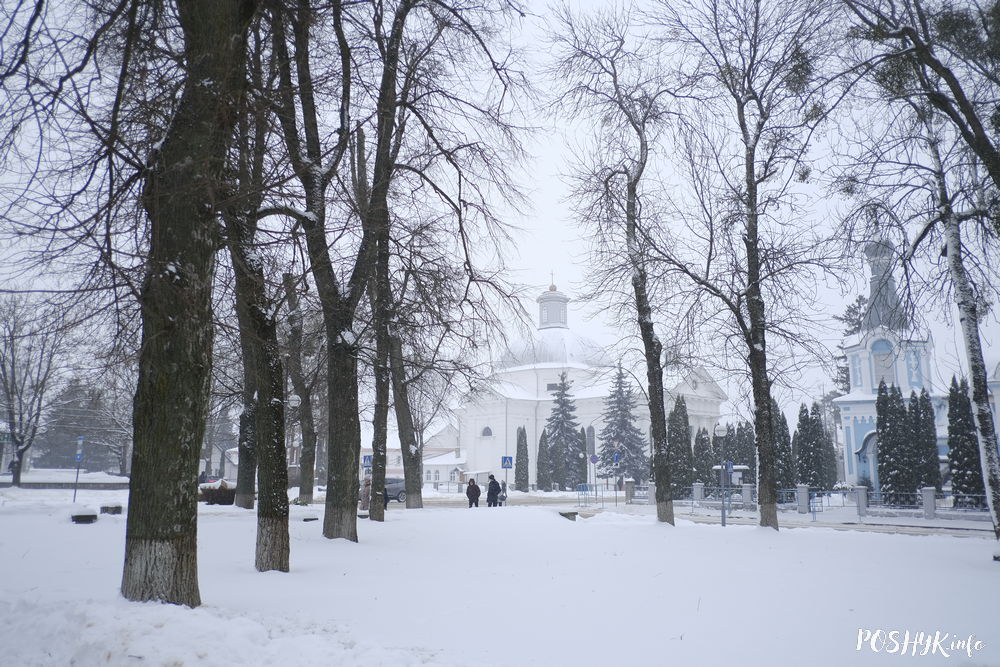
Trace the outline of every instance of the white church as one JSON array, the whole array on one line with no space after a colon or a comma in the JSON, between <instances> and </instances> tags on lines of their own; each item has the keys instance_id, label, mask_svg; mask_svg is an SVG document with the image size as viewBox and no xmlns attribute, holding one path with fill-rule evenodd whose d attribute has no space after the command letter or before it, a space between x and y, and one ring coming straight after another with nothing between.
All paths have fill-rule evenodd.
<instances>
[{"instance_id":1,"label":"white church","mask_svg":"<svg viewBox=\"0 0 1000 667\"><path fill-rule=\"evenodd\" d=\"M522 426L527 432L530 483L534 489L538 442L553 406L552 395L563 372L571 382L570 393L576 405L576 420L586 433L588 457L601 447L596 438L603 427L601 416L617 365L598 344L573 332L569 325L567 308L570 298L552 285L536 299L538 306L537 332L532 339L509 350L494 366L494 372L482 389L463 398L456 412L457 422L428 440L425 445L424 482L452 481L463 482L472 477L482 482L490 474L513 485L513 469L502 469L502 457L516 457L517 429ZM711 431L719 418L721 405L728 396L704 369L694 368L672 378L665 377L666 409L668 414L677 396L684 395L693 436L701 427ZM648 409L637 386L636 426L649 438ZM595 465L589 464L589 478L596 479Z\"/></svg>"}]
</instances>

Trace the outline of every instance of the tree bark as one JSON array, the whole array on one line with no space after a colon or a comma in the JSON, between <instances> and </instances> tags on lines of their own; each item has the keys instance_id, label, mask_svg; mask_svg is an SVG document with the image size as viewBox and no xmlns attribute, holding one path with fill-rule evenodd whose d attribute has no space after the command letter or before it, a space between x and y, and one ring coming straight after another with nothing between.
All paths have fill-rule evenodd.
<instances>
[{"instance_id":1,"label":"tree bark","mask_svg":"<svg viewBox=\"0 0 1000 667\"><path fill-rule=\"evenodd\" d=\"M650 429L653 451L653 466L656 484L655 491L658 521L674 525L675 520L672 500L671 473L669 461L663 384L662 345L655 332L648 295L647 276L639 247L638 231L637 188L638 176L633 176L628 183L626 207L626 234L629 257L632 268L632 280L638 324L643 344L647 375Z\"/></svg>"},{"instance_id":2,"label":"tree bark","mask_svg":"<svg viewBox=\"0 0 1000 667\"><path fill-rule=\"evenodd\" d=\"M374 365L375 398L373 420L371 483L372 500L369 513L369 519L375 521L384 521L384 496L387 461L387 424L390 398L388 312L388 229L377 231L376 267L370 283L370 293L374 318L375 341L376 345Z\"/></svg>"},{"instance_id":3,"label":"tree bark","mask_svg":"<svg viewBox=\"0 0 1000 667\"><path fill-rule=\"evenodd\" d=\"M394 409L399 436L404 472L406 499L406 508L422 508L422 490L423 482L421 474L422 446L417 440L405 376L405 368L402 347L402 340L397 336L390 336L390 371L392 383Z\"/></svg>"},{"instance_id":4,"label":"tree bark","mask_svg":"<svg viewBox=\"0 0 1000 667\"><path fill-rule=\"evenodd\" d=\"M987 369L983 354L979 328L979 315L975 295L963 262L963 249L959 224L953 215L946 215L942 219L947 250L949 269L955 289L955 296L967 359L969 365L971 397L974 417L978 435L979 447L985 493L996 538L1000 541L1000 520L997 515L1000 510L1000 457L989 396Z\"/></svg>"},{"instance_id":5,"label":"tree bark","mask_svg":"<svg viewBox=\"0 0 1000 667\"><path fill-rule=\"evenodd\" d=\"M745 203L746 227L744 242L747 258L747 279L746 294L749 329L747 333L748 358L755 409L755 432L757 452L757 470L759 525L778 530L776 482L775 475L775 455L770 384L767 368L766 343L766 313L761 285L759 240L758 177L756 172L755 153L756 137L744 131L746 140L745 169L746 199ZM741 126L746 128L744 112L741 106L739 110Z\"/></svg>"},{"instance_id":6,"label":"tree bark","mask_svg":"<svg viewBox=\"0 0 1000 667\"><path fill-rule=\"evenodd\" d=\"M150 222L150 252L140 301L143 330L138 382L134 403L134 446L121 592L125 598L138 601L154 600L194 607L201 603L197 577L197 475L209 400L213 334L211 298L217 243L216 191L221 180L236 117L235 106L244 86L240 66L245 56L248 25L258 5L254 0L176 0L177 15L184 38L186 71L183 92L158 154L153 157L144 184L143 205Z\"/></svg>"},{"instance_id":7,"label":"tree bark","mask_svg":"<svg viewBox=\"0 0 1000 667\"><path fill-rule=\"evenodd\" d=\"M329 539L342 538L357 542L357 512L358 476L361 432L358 409L357 348L352 344L342 341L335 341L329 348L328 372L330 391L329 401L330 409L329 427L327 491L324 518L323 535Z\"/></svg>"},{"instance_id":8,"label":"tree bark","mask_svg":"<svg viewBox=\"0 0 1000 667\"><path fill-rule=\"evenodd\" d=\"M292 274L286 273L282 275L288 308L289 335L288 346L288 374L294 391L299 400L297 412L302 440L302 449L300 461L300 489L296 504L307 505L313 502L316 467L317 445L317 435L311 389L305 378L302 361L303 353L303 322L299 302Z\"/></svg>"}]
</instances>

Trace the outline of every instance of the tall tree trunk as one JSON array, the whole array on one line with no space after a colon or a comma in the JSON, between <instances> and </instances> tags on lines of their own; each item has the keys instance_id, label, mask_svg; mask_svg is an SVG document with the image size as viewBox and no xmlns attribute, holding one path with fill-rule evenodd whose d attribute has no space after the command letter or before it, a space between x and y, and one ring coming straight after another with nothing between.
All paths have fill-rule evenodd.
<instances>
[{"instance_id":1,"label":"tall tree trunk","mask_svg":"<svg viewBox=\"0 0 1000 667\"><path fill-rule=\"evenodd\" d=\"M235 278L236 303L243 360L245 381L250 382L255 390L249 401L252 411L252 419L248 414L245 424L254 435L253 447L256 455L257 487L259 491L257 539L255 565L258 571L278 570L287 572L289 568L288 502L287 491L287 461L285 444L284 395L284 376L277 339L277 323L271 314L276 310L267 298L263 264L255 251L256 221L244 213L224 215ZM241 457L239 469L242 475L244 467ZM250 504L253 499L251 482ZM241 415L241 428L245 422Z\"/></svg>"},{"instance_id":2,"label":"tall tree trunk","mask_svg":"<svg viewBox=\"0 0 1000 667\"><path fill-rule=\"evenodd\" d=\"M674 516L664 400L662 356L662 344L656 335L648 295L647 276L638 239L637 176L628 182L626 209L626 241L632 272L632 280L638 324L643 345L646 365L650 419L650 432L653 450L653 467L655 478L655 497L657 509L657 520L674 525Z\"/></svg>"},{"instance_id":3,"label":"tall tree trunk","mask_svg":"<svg viewBox=\"0 0 1000 667\"><path fill-rule=\"evenodd\" d=\"M757 453L757 470L759 525L778 530L774 435L773 430L772 405L766 355L766 313L761 284L759 240L759 222L758 177L756 171L755 148L758 135L751 134L748 130L743 107L739 107L738 112L745 142L744 180L746 187L745 204L746 226L744 241L747 258L747 274L746 297L749 328L744 333L747 346L752 393L754 401L755 429Z\"/></svg>"},{"instance_id":4,"label":"tall tree trunk","mask_svg":"<svg viewBox=\"0 0 1000 667\"><path fill-rule=\"evenodd\" d=\"M197 475L209 404L213 336L211 298L217 242L216 196L236 118L235 108L243 86L241 64L245 56L248 26L258 4L252 0L176 0L177 15L184 37L186 71L184 90L161 146L146 175L142 202L150 222L150 252L140 301L143 330L137 390L134 401L134 447L121 592L125 598L138 601L154 600L192 606L201 604L197 576Z\"/></svg>"},{"instance_id":5,"label":"tall tree trunk","mask_svg":"<svg viewBox=\"0 0 1000 667\"><path fill-rule=\"evenodd\" d=\"M251 362L254 354L249 338L241 336L240 340L243 369L242 409L239 419L237 483L234 501L234 505L246 509L255 508L257 467L258 463L256 447L258 439L257 426L257 412L258 400L257 380ZM238 305L237 311L241 329L245 326L242 320L248 316L239 314L240 309Z\"/></svg>"},{"instance_id":6,"label":"tall tree trunk","mask_svg":"<svg viewBox=\"0 0 1000 667\"><path fill-rule=\"evenodd\" d=\"M390 337L390 371L392 383L394 409L399 436L404 472L406 499L406 508L422 508L422 488L423 484L421 467L422 459L422 447L417 438L408 393L401 339L395 335Z\"/></svg>"},{"instance_id":7,"label":"tall tree trunk","mask_svg":"<svg viewBox=\"0 0 1000 667\"><path fill-rule=\"evenodd\" d=\"M289 313L288 372L292 387L299 400L297 412L302 440L302 448L300 462L300 486L296 504L309 505L313 500L316 471L317 443L317 435L311 389L305 378L302 361L303 355L303 322L297 293L295 289L293 276L286 272L283 276L283 281Z\"/></svg>"},{"instance_id":8,"label":"tall tree trunk","mask_svg":"<svg viewBox=\"0 0 1000 667\"><path fill-rule=\"evenodd\" d=\"M377 244L375 269L370 282L369 294L372 305L376 346L374 364L375 400L374 404L371 478L372 501L370 505L369 519L375 521L384 521L384 498L387 461L387 425L390 395L388 319L389 315L388 274L389 255L388 242L388 229L383 228L376 231Z\"/></svg>"},{"instance_id":9,"label":"tall tree trunk","mask_svg":"<svg viewBox=\"0 0 1000 667\"><path fill-rule=\"evenodd\" d=\"M358 408L357 349L354 344L340 340L329 345L328 375L330 388L329 403L330 408L329 427L327 492L324 518L323 535L329 539L342 538L357 542L357 514L358 476L361 432Z\"/></svg>"},{"instance_id":10,"label":"tall tree trunk","mask_svg":"<svg viewBox=\"0 0 1000 667\"><path fill-rule=\"evenodd\" d=\"M987 381L987 368L983 355L979 327L979 315L975 295L964 265L960 226L949 208L942 217L949 269L955 289L955 297L970 374L970 386L973 411L978 437L984 487L996 538L1000 541L1000 520L997 515L1000 510L1000 459ZM939 184L942 180L943 172L938 172Z\"/></svg>"}]
</instances>

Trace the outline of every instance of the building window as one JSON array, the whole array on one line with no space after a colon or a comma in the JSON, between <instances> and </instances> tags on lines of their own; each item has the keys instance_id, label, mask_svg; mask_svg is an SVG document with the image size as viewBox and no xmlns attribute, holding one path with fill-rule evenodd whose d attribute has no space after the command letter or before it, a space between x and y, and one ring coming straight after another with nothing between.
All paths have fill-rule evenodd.
<instances>
[{"instance_id":1,"label":"building window","mask_svg":"<svg viewBox=\"0 0 1000 667\"><path fill-rule=\"evenodd\" d=\"M546 386L546 391L551 392L557 391L559 387L559 383L548 383Z\"/></svg>"},{"instance_id":2,"label":"building window","mask_svg":"<svg viewBox=\"0 0 1000 667\"><path fill-rule=\"evenodd\" d=\"M484 427L481 433L482 438L483 437L492 437L493 435L492 429L488 426Z\"/></svg>"},{"instance_id":3,"label":"building window","mask_svg":"<svg viewBox=\"0 0 1000 667\"><path fill-rule=\"evenodd\" d=\"M395 456L395 465L399 466L400 464L401 466L401 456L397 456L396 458Z\"/></svg>"},{"instance_id":4,"label":"building window","mask_svg":"<svg viewBox=\"0 0 1000 667\"><path fill-rule=\"evenodd\" d=\"M435 470L434 473L434 481L436 482L440 481L440 470Z\"/></svg>"},{"instance_id":5,"label":"building window","mask_svg":"<svg viewBox=\"0 0 1000 667\"><path fill-rule=\"evenodd\" d=\"M852 355L851 360L851 369L850 373L852 386L862 386L861 367L861 361L859 355Z\"/></svg>"},{"instance_id":6,"label":"building window","mask_svg":"<svg viewBox=\"0 0 1000 667\"><path fill-rule=\"evenodd\" d=\"M590 456L594 455L596 452L596 446L595 431L593 426L589 426L586 431L586 443L587 455Z\"/></svg>"},{"instance_id":7,"label":"building window","mask_svg":"<svg viewBox=\"0 0 1000 667\"><path fill-rule=\"evenodd\" d=\"M432 474L430 469L429 471L429 469L425 471L425 480L426 482L430 482L432 478Z\"/></svg>"},{"instance_id":8,"label":"building window","mask_svg":"<svg viewBox=\"0 0 1000 667\"><path fill-rule=\"evenodd\" d=\"M457 470L452 470L449 477L450 481L454 482L459 480L458 479L458 474Z\"/></svg>"},{"instance_id":9,"label":"building window","mask_svg":"<svg viewBox=\"0 0 1000 667\"><path fill-rule=\"evenodd\" d=\"M883 339L873 343L872 347L873 379L873 388L877 389L880 383L884 381L887 386L896 384L894 368L895 356L891 345L888 341Z\"/></svg>"},{"instance_id":10,"label":"building window","mask_svg":"<svg viewBox=\"0 0 1000 667\"><path fill-rule=\"evenodd\" d=\"M542 306L541 312L542 318L542 322L543 324L548 322L548 307L546 306Z\"/></svg>"}]
</instances>

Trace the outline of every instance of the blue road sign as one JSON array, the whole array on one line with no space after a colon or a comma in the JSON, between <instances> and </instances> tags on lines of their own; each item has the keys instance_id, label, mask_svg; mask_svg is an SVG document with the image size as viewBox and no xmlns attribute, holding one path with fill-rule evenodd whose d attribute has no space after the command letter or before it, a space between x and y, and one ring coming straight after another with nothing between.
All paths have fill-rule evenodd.
<instances>
[{"instance_id":1,"label":"blue road sign","mask_svg":"<svg viewBox=\"0 0 1000 667\"><path fill-rule=\"evenodd\" d=\"M83 452L84 436L77 436L77 447L76 454L75 458L76 462L81 462L83 457Z\"/></svg>"},{"instance_id":2,"label":"blue road sign","mask_svg":"<svg viewBox=\"0 0 1000 667\"><path fill-rule=\"evenodd\" d=\"M616 451L616 452L613 453L613 462L617 464L620 460L620 453Z\"/></svg>"},{"instance_id":3,"label":"blue road sign","mask_svg":"<svg viewBox=\"0 0 1000 667\"><path fill-rule=\"evenodd\" d=\"M591 463L596 464L598 463L599 459L599 457L595 454L591 455L590 459Z\"/></svg>"},{"instance_id":4,"label":"blue road sign","mask_svg":"<svg viewBox=\"0 0 1000 667\"><path fill-rule=\"evenodd\" d=\"M509 456L502 456L502 463L501 467L504 469L509 469L513 467L513 457Z\"/></svg>"},{"instance_id":5,"label":"blue road sign","mask_svg":"<svg viewBox=\"0 0 1000 667\"><path fill-rule=\"evenodd\" d=\"M372 467L372 462L373 456L371 455L367 455L363 456L363 464L362 462L363 467L368 468Z\"/></svg>"},{"instance_id":6,"label":"blue road sign","mask_svg":"<svg viewBox=\"0 0 1000 667\"><path fill-rule=\"evenodd\" d=\"M734 471L734 465L732 461L726 461L726 472L729 473L733 473Z\"/></svg>"}]
</instances>

